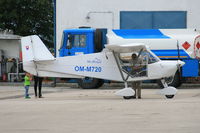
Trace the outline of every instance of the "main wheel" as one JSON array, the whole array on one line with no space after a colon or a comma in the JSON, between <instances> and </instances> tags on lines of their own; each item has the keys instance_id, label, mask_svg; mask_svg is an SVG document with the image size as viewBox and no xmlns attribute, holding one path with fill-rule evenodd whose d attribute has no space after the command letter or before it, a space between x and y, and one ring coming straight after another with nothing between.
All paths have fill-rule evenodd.
<instances>
[{"instance_id":1,"label":"main wheel","mask_svg":"<svg viewBox=\"0 0 200 133\"><path fill-rule=\"evenodd\" d=\"M135 99L135 97L133 96L123 96L123 98L127 100L131 99Z\"/></svg>"},{"instance_id":2,"label":"main wheel","mask_svg":"<svg viewBox=\"0 0 200 133\"><path fill-rule=\"evenodd\" d=\"M177 71L174 76L166 78L165 79L166 83L170 86L172 86L176 88L181 86L182 83L180 79L180 73ZM161 81L159 80L158 79L157 83L159 86L163 88L165 86L163 86Z\"/></svg>"},{"instance_id":3,"label":"main wheel","mask_svg":"<svg viewBox=\"0 0 200 133\"><path fill-rule=\"evenodd\" d=\"M175 96L173 95L166 95L165 94L166 98L171 99Z\"/></svg>"},{"instance_id":4,"label":"main wheel","mask_svg":"<svg viewBox=\"0 0 200 133\"><path fill-rule=\"evenodd\" d=\"M92 78L86 77L83 79L78 79L78 84L81 88L86 89L93 89L98 88L102 86L104 82L102 79Z\"/></svg>"}]
</instances>

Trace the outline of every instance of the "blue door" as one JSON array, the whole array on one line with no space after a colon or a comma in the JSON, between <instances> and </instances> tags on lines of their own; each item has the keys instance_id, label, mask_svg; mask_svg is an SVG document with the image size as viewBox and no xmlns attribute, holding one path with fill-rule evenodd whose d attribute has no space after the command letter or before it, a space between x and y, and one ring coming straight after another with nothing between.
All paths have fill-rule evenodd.
<instances>
[{"instance_id":1,"label":"blue door","mask_svg":"<svg viewBox=\"0 0 200 133\"><path fill-rule=\"evenodd\" d=\"M69 30L64 30L63 35L62 44L59 54L60 52L60 57L66 56L70 56L74 55L83 54L93 53L94 52L93 33L94 30L86 29L73 29Z\"/></svg>"},{"instance_id":2,"label":"blue door","mask_svg":"<svg viewBox=\"0 0 200 133\"><path fill-rule=\"evenodd\" d=\"M186 22L187 20L187 12L185 11L121 11L120 14L120 29L158 29L181 28L186 28L187 26Z\"/></svg>"}]
</instances>

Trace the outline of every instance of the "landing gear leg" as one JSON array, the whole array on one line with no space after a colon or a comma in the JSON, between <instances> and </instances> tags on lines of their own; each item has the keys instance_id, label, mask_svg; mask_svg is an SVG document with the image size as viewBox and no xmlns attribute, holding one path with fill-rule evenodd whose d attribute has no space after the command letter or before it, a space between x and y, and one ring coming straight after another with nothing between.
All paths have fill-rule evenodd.
<instances>
[{"instance_id":1,"label":"landing gear leg","mask_svg":"<svg viewBox=\"0 0 200 133\"><path fill-rule=\"evenodd\" d=\"M168 85L165 80L166 79L161 79L161 82L164 88L167 88L168 86Z\"/></svg>"},{"instance_id":2,"label":"landing gear leg","mask_svg":"<svg viewBox=\"0 0 200 133\"><path fill-rule=\"evenodd\" d=\"M163 89L159 91L159 94L165 95L166 98L171 99L172 99L177 92L177 89L174 87L170 86L169 87L165 81L165 79L161 79L161 82L164 87Z\"/></svg>"}]
</instances>

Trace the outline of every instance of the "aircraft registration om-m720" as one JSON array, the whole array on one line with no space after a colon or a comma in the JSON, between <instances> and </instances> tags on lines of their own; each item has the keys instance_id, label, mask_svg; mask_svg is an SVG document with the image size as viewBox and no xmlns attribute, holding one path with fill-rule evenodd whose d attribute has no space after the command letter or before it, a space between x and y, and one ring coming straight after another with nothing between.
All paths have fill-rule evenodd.
<instances>
[{"instance_id":1,"label":"aircraft registration om-m720","mask_svg":"<svg viewBox=\"0 0 200 133\"><path fill-rule=\"evenodd\" d=\"M116 92L116 96L117 95L125 97L130 97L135 94L134 90L128 86L128 82L148 80L155 79L162 79L162 81L164 88L159 91L160 94L164 95L168 98L172 98L176 93L178 89L168 86L165 82L163 78L173 76L177 70L185 63L179 60L175 61L162 61L154 54L151 51L145 44L139 43L124 44L120 44L115 45L107 44L105 49L102 52L90 54L85 54L73 56L60 57L54 58L41 40L37 35L30 36L22 37L21 42L22 46L23 66L24 71L31 73L31 74L43 77L51 77L74 78L80 78L89 77L124 82L126 87ZM138 56L134 62L132 56L134 54Z\"/></svg>"}]
</instances>

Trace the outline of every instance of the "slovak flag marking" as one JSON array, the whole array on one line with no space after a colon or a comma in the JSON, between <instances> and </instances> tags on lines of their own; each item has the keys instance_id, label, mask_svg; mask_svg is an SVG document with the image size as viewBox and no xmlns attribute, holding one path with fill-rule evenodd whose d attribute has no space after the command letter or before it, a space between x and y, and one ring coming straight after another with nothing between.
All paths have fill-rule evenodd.
<instances>
[{"instance_id":1,"label":"slovak flag marking","mask_svg":"<svg viewBox=\"0 0 200 133\"><path fill-rule=\"evenodd\" d=\"M29 50L29 46L26 46L26 50Z\"/></svg>"}]
</instances>

